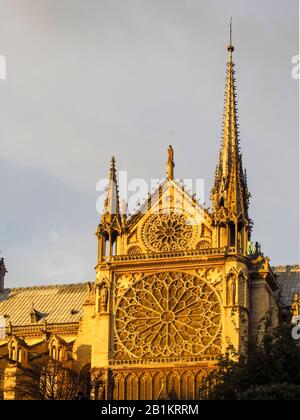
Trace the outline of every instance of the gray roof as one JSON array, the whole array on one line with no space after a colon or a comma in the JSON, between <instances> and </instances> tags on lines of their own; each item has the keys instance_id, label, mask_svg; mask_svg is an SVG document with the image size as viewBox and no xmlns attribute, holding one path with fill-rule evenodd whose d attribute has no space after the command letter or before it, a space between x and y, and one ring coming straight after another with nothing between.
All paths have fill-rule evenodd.
<instances>
[{"instance_id":1,"label":"gray roof","mask_svg":"<svg viewBox=\"0 0 300 420\"><path fill-rule=\"evenodd\" d=\"M293 297L296 292L300 295L300 268L298 264L293 266L287 266L273 267L273 270L276 274L280 292L281 302L284 306L290 306L292 302Z\"/></svg>"},{"instance_id":2,"label":"gray roof","mask_svg":"<svg viewBox=\"0 0 300 420\"><path fill-rule=\"evenodd\" d=\"M78 322L82 314L83 304L88 295L88 283L80 283L78 284L73 284L49 286L31 287L23 288L5 289L0 295L0 316L5 316L6 320L11 322L13 326L31 325L31 314L33 310L40 315L37 323L42 323L45 319L48 324L67 323Z\"/></svg>"}]
</instances>

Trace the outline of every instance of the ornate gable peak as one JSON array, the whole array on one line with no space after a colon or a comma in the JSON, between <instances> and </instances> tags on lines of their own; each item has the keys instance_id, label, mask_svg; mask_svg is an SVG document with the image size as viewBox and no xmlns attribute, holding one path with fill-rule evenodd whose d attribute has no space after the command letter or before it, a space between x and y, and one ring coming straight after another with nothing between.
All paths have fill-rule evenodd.
<instances>
[{"instance_id":1,"label":"ornate gable peak","mask_svg":"<svg viewBox=\"0 0 300 420\"><path fill-rule=\"evenodd\" d=\"M135 214L132 215L127 221L126 228L131 230L141 219L147 212L151 212L153 209L153 213L169 211L176 209L183 212L189 208L195 209L195 211L203 214L203 218L210 222L211 216L207 208L204 207L200 202L196 200L195 196L188 191L180 180L172 179L166 179L162 182L161 182L142 204ZM165 207L162 205L160 206L162 198L167 196L168 190L170 198L169 206ZM177 198L178 202L172 202L172 195Z\"/></svg>"}]
</instances>

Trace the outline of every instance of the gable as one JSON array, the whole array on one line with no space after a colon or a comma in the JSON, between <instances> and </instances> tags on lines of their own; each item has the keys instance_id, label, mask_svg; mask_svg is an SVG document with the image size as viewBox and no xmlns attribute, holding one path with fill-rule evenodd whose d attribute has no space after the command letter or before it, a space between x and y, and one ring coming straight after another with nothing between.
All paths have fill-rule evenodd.
<instances>
[{"instance_id":1,"label":"gable","mask_svg":"<svg viewBox=\"0 0 300 420\"><path fill-rule=\"evenodd\" d=\"M125 251L130 254L137 253L162 252L166 252L198 249L202 247L211 247L211 218L207 210L198 203L195 198L191 197L180 184L173 180L165 180L148 199L147 203L127 222L127 231L125 247Z\"/></svg>"}]
</instances>

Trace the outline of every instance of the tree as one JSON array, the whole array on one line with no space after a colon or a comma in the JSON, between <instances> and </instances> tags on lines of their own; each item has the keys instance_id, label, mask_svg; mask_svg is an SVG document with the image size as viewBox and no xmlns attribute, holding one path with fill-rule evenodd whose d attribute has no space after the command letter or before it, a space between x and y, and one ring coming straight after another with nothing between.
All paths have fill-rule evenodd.
<instances>
[{"instance_id":1,"label":"tree","mask_svg":"<svg viewBox=\"0 0 300 420\"><path fill-rule=\"evenodd\" d=\"M238 354L234 348L230 346L226 355L220 358L216 369L208 375L206 383L210 385L201 393L205 394L207 399L225 400L264 399L268 400L275 399L300 399L300 350L299 343L291 337L291 325L290 321L281 315L279 326L272 330L266 320L265 325L265 331L261 339L256 338L249 340L246 353Z\"/></svg>"},{"instance_id":2,"label":"tree","mask_svg":"<svg viewBox=\"0 0 300 420\"><path fill-rule=\"evenodd\" d=\"M108 382L107 382L105 373L100 369L96 368L92 368L89 375L90 381L90 393L92 398L98 400L102 400L106 399L109 393L108 386Z\"/></svg>"},{"instance_id":3,"label":"tree","mask_svg":"<svg viewBox=\"0 0 300 420\"><path fill-rule=\"evenodd\" d=\"M30 368L22 368L17 385L16 393L20 399L53 400L74 400L78 392L79 380L78 374L70 368L63 366L60 362L48 357L43 357L33 362Z\"/></svg>"}]
</instances>

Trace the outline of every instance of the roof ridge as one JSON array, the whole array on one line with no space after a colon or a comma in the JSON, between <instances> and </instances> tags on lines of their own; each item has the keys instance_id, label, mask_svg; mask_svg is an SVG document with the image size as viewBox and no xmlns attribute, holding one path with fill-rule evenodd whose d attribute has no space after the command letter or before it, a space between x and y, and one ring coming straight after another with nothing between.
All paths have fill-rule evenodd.
<instances>
[{"instance_id":1,"label":"roof ridge","mask_svg":"<svg viewBox=\"0 0 300 420\"><path fill-rule=\"evenodd\" d=\"M273 271L278 272L299 272L300 270L300 265L298 264L289 264L285 265L280 265L274 266L272 267Z\"/></svg>"},{"instance_id":2,"label":"roof ridge","mask_svg":"<svg viewBox=\"0 0 300 420\"><path fill-rule=\"evenodd\" d=\"M8 291L12 292L13 291L24 291L29 290L46 289L65 288L79 288L85 286L91 282L86 281L88 282L74 283L54 284L46 285L26 286L8 288L4 289L4 292Z\"/></svg>"}]
</instances>

